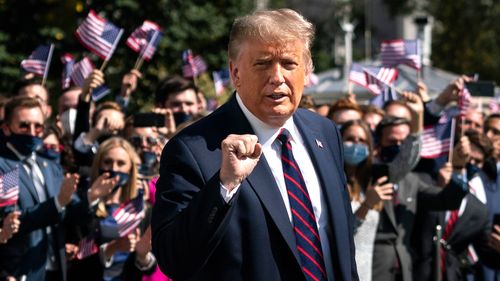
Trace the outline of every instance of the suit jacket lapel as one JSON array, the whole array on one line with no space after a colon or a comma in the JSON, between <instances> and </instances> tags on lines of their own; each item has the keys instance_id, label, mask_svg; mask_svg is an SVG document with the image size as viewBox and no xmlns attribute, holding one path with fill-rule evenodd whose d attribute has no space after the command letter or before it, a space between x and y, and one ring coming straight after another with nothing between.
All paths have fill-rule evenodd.
<instances>
[{"instance_id":1,"label":"suit jacket lapel","mask_svg":"<svg viewBox=\"0 0 500 281\"><path fill-rule=\"evenodd\" d=\"M259 162L246 180L250 186L255 192L288 245L296 258L297 262L300 262L296 248L295 236L282 198L277 185L265 158L262 154ZM231 134L255 134L250 124L244 115L237 103L235 95L227 102L229 119L233 124L226 126L232 129Z\"/></svg>"},{"instance_id":2,"label":"suit jacket lapel","mask_svg":"<svg viewBox=\"0 0 500 281\"><path fill-rule=\"evenodd\" d=\"M394 209L394 205L391 200L386 200L382 202L384 206L383 210L387 215L392 225L397 232L398 229L395 214Z\"/></svg>"},{"instance_id":3,"label":"suit jacket lapel","mask_svg":"<svg viewBox=\"0 0 500 281\"><path fill-rule=\"evenodd\" d=\"M349 224L347 220L348 216L345 212L344 203L345 198L342 193L344 186L342 178L345 177L342 169L343 165L337 163L332 156L333 155L329 144L336 140L327 140L324 134L313 129L313 124L307 124L308 120L301 115L299 111L294 116L294 122L300 132L310 156L320 183L323 196L326 203L330 222L332 227L330 228L333 234L330 243L335 243L338 257L345 256L346 245L350 245L350 238L345 234ZM343 272L342 276L349 276L349 272ZM341 265L340 270L344 269ZM333 212L333 205L335 207Z\"/></svg>"}]
</instances>

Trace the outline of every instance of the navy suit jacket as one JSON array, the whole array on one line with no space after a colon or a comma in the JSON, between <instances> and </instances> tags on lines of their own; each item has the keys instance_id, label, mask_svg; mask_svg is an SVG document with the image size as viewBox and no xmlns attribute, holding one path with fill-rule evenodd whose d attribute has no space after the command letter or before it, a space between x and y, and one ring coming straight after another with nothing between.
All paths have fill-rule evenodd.
<instances>
[{"instance_id":1,"label":"navy suit jacket","mask_svg":"<svg viewBox=\"0 0 500 281\"><path fill-rule=\"evenodd\" d=\"M305 280L299 262L294 233L284 203L269 167L263 154L253 171L243 182L230 202L226 204L220 194L219 170L221 165L221 142L230 134L255 134L233 96L227 103L210 115L180 132L177 136L170 140L163 151L152 222L153 230L153 250L163 271L176 281L185 280L253 280ZM310 111L299 109L292 117L302 136L319 178L330 220L328 227L331 250L332 264L325 265L333 268L335 280L358 280L356 268L352 228L352 213L343 168L342 144L337 130L332 122Z\"/></svg>"},{"instance_id":2,"label":"navy suit jacket","mask_svg":"<svg viewBox=\"0 0 500 281\"><path fill-rule=\"evenodd\" d=\"M21 211L19 231L5 244L0 245L0 270L16 277L26 275L28 280L44 280L49 240L45 229L50 226L54 241L55 257L62 274L61 278L65 279L66 268L63 230L60 224L63 220L74 221L88 215L89 211L87 199L81 200L75 196L72 201L68 204L63 212L58 212L54 199L58 194L63 178L61 166L53 161L41 156L35 157L44 177L47 195L47 201L40 202L32 180L22 164L14 154L4 147L0 153L0 175L19 166L20 190L17 208Z\"/></svg>"}]
</instances>

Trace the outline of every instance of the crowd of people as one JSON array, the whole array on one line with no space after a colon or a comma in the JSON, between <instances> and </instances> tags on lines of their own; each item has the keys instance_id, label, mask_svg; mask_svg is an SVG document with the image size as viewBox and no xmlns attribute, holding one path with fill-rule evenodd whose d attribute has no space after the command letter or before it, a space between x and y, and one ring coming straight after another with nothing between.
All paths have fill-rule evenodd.
<instances>
[{"instance_id":1,"label":"crowd of people","mask_svg":"<svg viewBox=\"0 0 500 281\"><path fill-rule=\"evenodd\" d=\"M425 83L419 82L414 92L405 92L382 107L360 103L352 93L328 105L315 105L312 96L301 96L306 73L312 71L311 57L297 58L309 46L311 34L296 34L309 30L303 19L291 11L281 11L256 15L274 28L251 30L253 17L240 19L233 28L229 50L231 78L237 91L230 100L213 114L207 112L205 96L190 79L173 74L160 82L154 95L154 108L133 114L127 109L143 76L136 69L126 73L113 101L96 102L92 101L92 90L104 83L105 74L96 68L86 79L83 87L72 87L58 95L57 104L50 104L52 93L35 78L23 78L13 84L9 95L0 96L0 175L18 169L18 202L0 207L0 280L243 280L306 280L398 280L500 280L500 112L484 112L473 103L461 112L455 106L469 77L463 76L449 83L436 98L429 98ZM283 134L281 128L290 131L293 145L305 148L298 164L310 194L325 264L322 279L292 277L303 274L291 266L285 239L278 236L288 218L296 225L293 204L284 199L289 216L272 213L264 196L272 196L255 186L276 175L274 164L282 162L273 152L273 141L264 138ZM421 158L425 129L447 119L456 118L456 132L451 142L451 152L432 158ZM286 111L286 120L278 118L266 108L270 98L279 104L287 95L285 90L260 101L260 87L264 84L283 88L290 83L300 110ZM115 211L137 198L142 199L143 213L139 223L126 232L110 231L108 226L116 220ZM312 151L303 128L315 126L322 126L312 144L327 152L338 137L337 153L322 163ZM354 239L356 268L350 277L349 248L350 239L338 230L340 223L353 228L345 231ZM286 198L288 183L276 179L280 192L273 199ZM323 199L315 203L310 185L317 185ZM342 186L345 181L348 214L343 217L343 200ZM252 50L270 51L270 58L257 59ZM326 254L346 248L345 257ZM316 173L305 173L303 164L316 168ZM284 31L285 41L281 41L273 29ZM237 166L242 159L254 161L246 166ZM273 170L268 179L253 175L263 175ZM340 191L326 190L328 183ZM298 32L283 25L295 24ZM237 173L238 168L245 169L244 177ZM327 216L317 212L318 203ZM287 46L287 39L299 45ZM272 23L275 17L285 23ZM268 126L278 128L270 134ZM270 37L269 42L256 40ZM206 191L215 186L216 192ZM257 209L253 204L266 206Z\"/></svg>"}]
</instances>

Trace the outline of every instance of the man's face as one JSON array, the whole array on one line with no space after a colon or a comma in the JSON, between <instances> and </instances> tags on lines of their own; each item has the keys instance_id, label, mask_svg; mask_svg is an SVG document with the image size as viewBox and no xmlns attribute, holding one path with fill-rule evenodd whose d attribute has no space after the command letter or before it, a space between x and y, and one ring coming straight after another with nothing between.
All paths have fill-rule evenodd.
<instances>
[{"instance_id":1,"label":"man's face","mask_svg":"<svg viewBox=\"0 0 500 281\"><path fill-rule=\"evenodd\" d=\"M173 113L182 112L188 115L196 115L199 111L199 106L197 98L197 93L192 89L187 89L187 90L174 94L169 95L169 96L165 103L165 107L172 110Z\"/></svg>"},{"instance_id":2,"label":"man's face","mask_svg":"<svg viewBox=\"0 0 500 281\"><path fill-rule=\"evenodd\" d=\"M488 122L488 131L485 132L487 137L493 142L496 138L500 137L500 118L491 118Z\"/></svg>"},{"instance_id":3,"label":"man's face","mask_svg":"<svg viewBox=\"0 0 500 281\"><path fill-rule=\"evenodd\" d=\"M134 147L140 151L145 151L156 152L160 154L163 147L165 143L165 139L160 137L159 133L156 130L156 128L150 127L137 127L133 128L130 136L128 139L132 143Z\"/></svg>"},{"instance_id":4,"label":"man's face","mask_svg":"<svg viewBox=\"0 0 500 281\"><path fill-rule=\"evenodd\" d=\"M44 129L44 116L39 106L34 108L15 108L13 114L11 122L3 125L3 131L6 136L10 136L12 134L20 134L29 135L37 137L42 137Z\"/></svg>"},{"instance_id":5,"label":"man's face","mask_svg":"<svg viewBox=\"0 0 500 281\"><path fill-rule=\"evenodd\" d=\"M406 124L400 124L393 126L385 127L382 132L381 140L380 141L380 145L384 147L386 146L395 145L401 145L401 144L407 137L410 133L410 127Z\"/></svg>"},{"instance_id":6,"label":"man's face","mask_svg":"<svg viewBox=\"0 0 500 281\"><path fill-rule=\"evenodd\" d=\"M467 111L464 117L464 121L458 123L461 130L458 131L463 132L465 132L471 130L471 131L475 131L479 133L482 133L483 127L483 118L482 114L478 111L474 110L470 110L468 111Z\"/></svg>"},{"instance_id":7,"label":"man's face","mask_svg":"<svg viewBox=\"0 0 500 281\"><path fill-rule=\"evenodd\" d=\"M97 120L102 120L100 119L105 118L107 119L106 123L104 127L108 130L112 132L113 136L119 133L119 131L123 130L125 123L124 116L122 112L112 109L105 109L100 112L98 117Z\"/></svg>"},{"instance_id":8,"label":"man's face","mask_svg":"<svg viewBox=\"0 0 500 281\"><path fill-rule=\"evenodd\" d=\"M30 97L36 99L41 103L43 112L46 119L49 118L52 112L52 108L50 107L48 97L48 93L46 89L40 85L33 84L35 85L30 85L25 87L20 90L19 95L20 96L25 96Z\"/></svg>"},{"instance_id":9,"label":"man's face","mask_svg":"<svg viewBox=\"0 0 500 281\"><path fill-rule=\"evenodd\" d=\"M253 114L262 121L267 124L274 127L280 127L296 110L300 102L304 86L307 80L306 69L306 62L304 58L304 44L299 40L289 42L285 44L269 44L258 41L249 39L241 44L238 57L230 62L231 77L236 89L244 104L249 110Z\"/></svg>"}]
</instances>

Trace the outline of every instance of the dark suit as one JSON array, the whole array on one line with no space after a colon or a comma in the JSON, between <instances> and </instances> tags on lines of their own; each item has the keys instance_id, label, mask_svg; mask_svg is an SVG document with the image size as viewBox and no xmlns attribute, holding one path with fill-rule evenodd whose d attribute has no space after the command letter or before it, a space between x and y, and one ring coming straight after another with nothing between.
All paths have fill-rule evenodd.
<instances>
[{"instance_id":1,"label":"dark suit","mask_svg":"<svg viewBox=\"0 0 500 281\"><path fill-rule=\"evenodd\" d=\"M49 241L46 229L50 225L53 241L54 256L61 273L61 280L65 279L66 267L63 230L59 223L63 220L74 221L88 214L88 199L80 200L76 197L66 206L66 210L59 214L53 198L58 195L63 178L63 173L60 165L49 159L37 156L37 162L44 177L47 196L47 201L40 202L32 180L20 161L11 151L4 147L0 153L0 173L7 172L19 166L20 188L19 199L17 205L21 212L20 221L20 230L5 244L0 246L0 271L4 270L11 275L18 277L26 275L28 280L44 280Z\"/></svg>"},{"instance_id":2,"label":"dark suit","mask_svg":"<svg viewBox=\"0 0 500 281\"><path fill-rule=\"evenodd\" d=\"M446 242L446 277L445 281L455 281L466 280L464 274L472 271L472 264L468 265L467 250L468 245L472 244L480 258L486 261L491 261L495 260L494 254L489 248L487 244L487 236L490 229L488 221L488 211L486 206L482 203L473 195L469 194L467 197L466 207L456 223ZM415 262L415 280L430 281L435 279L435 243L432 238L435 234L435 226L439 224L445 228L447 223L444 212L437 213L433 212L426 213L427 222L418 234L420 241L419 247L415 249L418 257ZM499 257L497 255L497 262Z\"/></svg>"},{"instance_id":3,"label":"dark suit","mask_svg":"<svg viewBox=\"0 0 500 281\"><path fill-rule=\"evenodd\" d=\"M232 200L227 205L220 194L219 169L221 165L221 142L230 134L255 134L233 96L231 100L207 117L182 131L168 143L162 154L159 180L157 184L156 203L153 209L153 250L163 271L176 281L185 280L285 280L306 280L300 268L293 230L277 185L263 154L253 172L242 183ZM294 121L303 138L319 178L329 214L329 242L331 249L332 264L325 265L333 269L336 280L357 280L352 229L352 216L343 169L342 144L338 132L332 122L306 110L299 109L294 115ZM322 143L321 148L316 140Z\"/></svg>"},{"instance_id":4,"label":"dark suit","mask_svg":"<svg viewBox=\"0 0 500 281\"><path fill-rule=\"evenodd\" d=\"M411 236L413 231L417 206L427 210L441 210L454 209L458 208L462 199L467 193L457 179L453 178L449 185L443 189L437 189L427 184L421 180L414 173L410 173L398 183L398 190L396 195L398 203L395 207L392 201L384 201L384 207L381 213L375 240L373 260L373 280L387 281L392 280L393 272L398 264L404 281L412 280L412 263Z\"/></svg>"}]
</instances>

